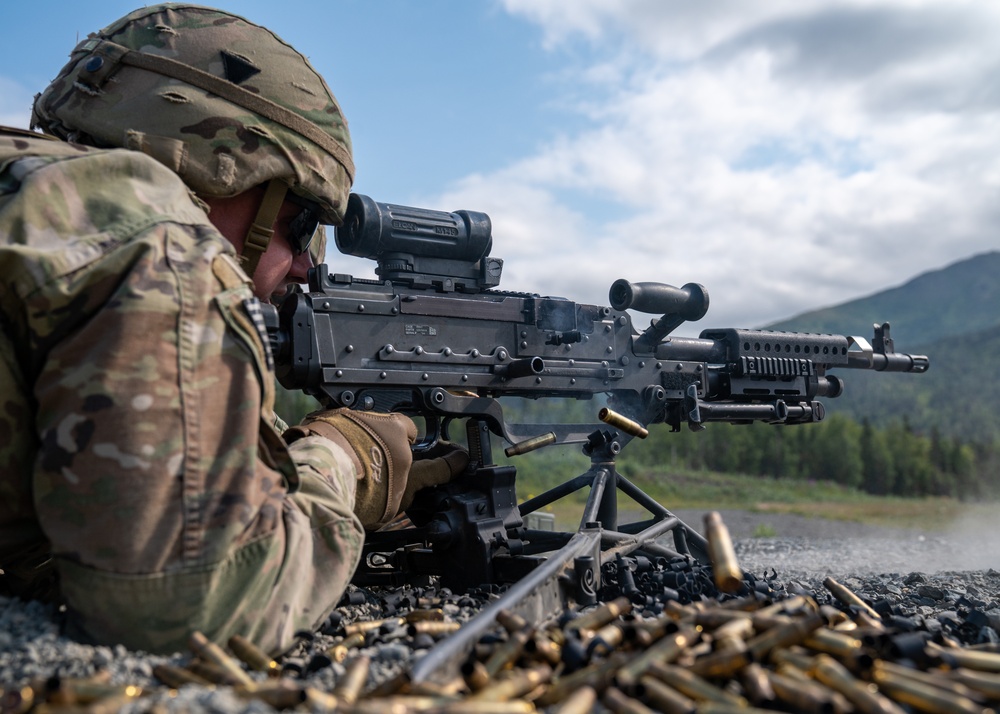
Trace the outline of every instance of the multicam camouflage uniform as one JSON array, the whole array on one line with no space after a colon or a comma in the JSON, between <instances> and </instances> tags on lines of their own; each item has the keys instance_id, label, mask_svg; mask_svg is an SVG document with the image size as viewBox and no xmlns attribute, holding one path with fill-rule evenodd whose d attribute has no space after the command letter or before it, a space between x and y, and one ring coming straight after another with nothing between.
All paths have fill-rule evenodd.
<instances>
[{"instance_id":1,"label":"multicam camouflage uniform","mask_svg":"<svg viewBox=\"0 0 1000 714\"><path fill-rule=\"evenodd\" d=\"M79 636L151 651L176 651L194 628L221 642L238 631L274 653L290 646L295 631L317 625L335 605L358 563L364 530L352 510L357 481L350 455L330 439L308 434L287 447L274 427L272 380L267 349L252 318L255 300L231 244L218 233L190 189L226 196L286 171L272 153L262 152L261 167L246 157L248 145L285 130L271 125L248 132L246 117L219 117L215 153L223 158L207 172L181 141L132 132L128 149L88 149L76 144L0 132L0 464L0 567L51 551L73 627ZM351 182L346 168L326 155L323 166L304 150L289 159L295 170L312 160L313 174L287 178L292 188L336 216ZM66 70L36 105L36 121L62 138L60 109L88 98L73 91L91 48L75 52ZM162 37L235 22L223 13L182 30L169 26L162 16L141 26ZM105 90L86 85L96 103L80 116L98 112L98 124L127 121L110 110L100 117L102 93L129 85L121 73ZM175 90L189 102L216 101L212 92L197 92L184 85ZM85 127L90 143L115 144ZM331 174L334 196L319 193ZM280 137L286 144L307 145L301 138ZM132 14L144 17L162 9L152 8Z\"/></svg>"}]
</instances>

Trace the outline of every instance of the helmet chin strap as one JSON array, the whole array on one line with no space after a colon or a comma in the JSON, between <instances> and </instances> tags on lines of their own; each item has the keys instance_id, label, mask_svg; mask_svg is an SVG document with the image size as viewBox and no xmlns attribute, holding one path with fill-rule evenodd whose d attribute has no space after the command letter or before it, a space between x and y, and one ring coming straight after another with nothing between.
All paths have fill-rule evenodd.
<instances>
[{"instance_id":1,"label":"helmet chin strap","mask_svg":"<svg viewBox=\"0 0 1000 714\"><path fill-rule=\"evenodd\" d=\"M240 257L244 269L248 276L252 279L261 257L266 251L274 232L273 227L283 204L288 188L287 184L279 179L271 179L268 184L253 223L248 231Z\"/></svg>"}]
</instances>

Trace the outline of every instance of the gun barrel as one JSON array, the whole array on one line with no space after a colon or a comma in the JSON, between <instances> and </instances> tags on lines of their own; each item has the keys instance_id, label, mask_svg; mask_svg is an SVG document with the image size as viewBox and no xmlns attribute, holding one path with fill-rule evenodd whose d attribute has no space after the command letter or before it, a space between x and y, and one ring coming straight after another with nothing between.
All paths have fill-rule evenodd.
<instances>
[{"instance_id":1,"label":"gun barrel","mask_svg":"<svg viewBox=\"0 0 1000 714\"><path fill-rule=\"evenodd\" d=\"M896 352L885 354L875 353L871 355L871 362L865 355L850 352L848 366L854 368L870 369L875 371L915 373L925 373L929 367L929 358L924 355L914 355Z\"/></svg>"}]
</instances>

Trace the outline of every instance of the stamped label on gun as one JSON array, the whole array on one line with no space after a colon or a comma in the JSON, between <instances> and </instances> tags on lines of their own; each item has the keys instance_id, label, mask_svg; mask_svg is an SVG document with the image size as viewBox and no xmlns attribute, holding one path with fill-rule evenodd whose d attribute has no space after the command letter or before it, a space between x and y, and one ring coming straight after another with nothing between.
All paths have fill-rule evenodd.
<instances>
[{"instance_id":1,"label":"stamped label on gun","mask_svg":"<svg viewBox=\"0 0 1000 714\"><path fill-rule=\"evenodd\" d=\"M404 331L405 335L422 336L436 336L438 333L436 327L429 325L405 324Z\"/></svg>"}]
</instances>

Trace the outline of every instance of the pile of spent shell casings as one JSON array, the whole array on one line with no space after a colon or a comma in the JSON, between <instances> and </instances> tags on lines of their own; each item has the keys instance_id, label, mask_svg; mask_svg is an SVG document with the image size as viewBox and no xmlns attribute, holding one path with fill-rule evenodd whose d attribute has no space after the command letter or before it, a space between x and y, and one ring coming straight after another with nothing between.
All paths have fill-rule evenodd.
<instances>
[{"instance_id":1,"label":"pile of spent shell casings","mask_svg":"<svg viewBox=\"0 0 1000 714\"><path fill-rule=\"evenodd\" d=\"M965 646L945 631L922 630L916 621L882 612L830 577L824 581L825 593L779 594L743 579L727 532L717 514L708 514L705 523L712 568L694 567L698 579L711 578L698 593L672 599L669 585L663 597L649 595L625 575L636 568L620 554L615 559L621 593L594 606L564 612L558 618L535 625L509 610L498 611L495 629L480 639L450 682L414 682L406 671L368 688L371 659L358 650L371 645L378 633L403 629L412 642L442 639L462 626L429 601L410 598L421 608L406 612L389 602L392 617L337 626L342 636L322 655L326 665L341 663L345 670L329 692L297 676L309 674L280 664L237 635L229 640L227 651L196 632L189 641L193 656L187 666L157 665L152 672L165 688L112 685L106 672L88 680L55 678L0 692L0 714L36 712L116 712L126 704L141 705L141 699L189 685L230 690L239 697L262 701L277 709L317 712L487 714L542 711L561 714L589 713L599 706L616 714L750 714L773 711L831 714L990 713L1000 702L1000 648L995 644ZM659 572L673 567L660 562Z\"/></svg>"}]
</instances>

